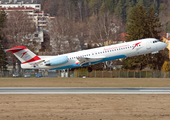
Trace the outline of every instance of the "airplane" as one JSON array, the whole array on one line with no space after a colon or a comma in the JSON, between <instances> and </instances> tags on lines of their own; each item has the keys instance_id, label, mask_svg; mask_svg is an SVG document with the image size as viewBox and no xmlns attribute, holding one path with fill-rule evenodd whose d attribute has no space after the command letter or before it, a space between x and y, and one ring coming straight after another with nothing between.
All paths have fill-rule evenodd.
<instances>
[{"instance_id":1,"label":"airplane","mask_svg":"<svg viewBox=\"0 0 170 120\"><path fill-rule=\"evenodd\" d=\"M8 52L12 52L21 62L21 68L24 69L43 69L56 70L60 70L78 67L88 66L93 65L102 62L118 59L146 54L150 53L155 54L159 52L161 50L167 47L167 44L158 40L154 38L144 38L146 39L142 39L129 42L125 42L120 44L112 45L96 48L69 53L55 56L38 56L36 55L27 48L24 46L19 46L11 48L6 50ZM88 71L91 72L93 68L89 67L88 67Z\"/></svg>"}]
</instances>

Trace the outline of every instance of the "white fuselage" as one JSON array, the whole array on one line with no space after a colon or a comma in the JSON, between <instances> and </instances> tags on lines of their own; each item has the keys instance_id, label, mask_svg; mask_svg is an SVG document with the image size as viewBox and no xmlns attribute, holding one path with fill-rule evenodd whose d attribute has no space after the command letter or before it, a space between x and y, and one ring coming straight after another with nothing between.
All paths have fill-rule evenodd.
<instances>
[{"instance_id":1,"label":"white fuselage","mask_svg":"<svg viewBox=\"0 0 170 120\"><path fill-rule=\"evenodd\" d=\"M154 38L146 38L148 39L143 39L130 42L126 42L119 44L101 47L92 49L75 52L61 55L55 56L39 56L41 59L42 60L46 61L51 59L63 56L67 56L68 58L68 62L63 64L52 66L48 66L43 62L40 63L35 65L35 62L29 63L21 64L21 67L24 69L65 69L77 67L81 67L80 66L78 58L82 57L83 58L89 59L89 62L86 63L81 66L83 66L92 65L98 63L107 61L112 60L129 57L134 56L151 53L154 52L164 49L167 45L166 43L161 42Z\"/></svg>"}]
</instances>

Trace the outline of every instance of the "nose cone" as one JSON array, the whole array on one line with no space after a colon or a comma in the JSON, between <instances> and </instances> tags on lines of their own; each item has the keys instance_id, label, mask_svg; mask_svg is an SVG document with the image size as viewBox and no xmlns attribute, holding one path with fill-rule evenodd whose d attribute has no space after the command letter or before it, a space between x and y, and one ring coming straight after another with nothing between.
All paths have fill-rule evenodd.
<instances>
[{"instance_id":1,"label":"nose cone","mask_svg":"<svg viewBox=\"0 0 170 120\"><path fill-rule=\"evenodd\" d=\"M167 44L163 42L158 42L157 46L157 50L161 50L166 48L167 46Z\"/></svg>"},{"instance_id":2,"label":"nose cone","mask_svg":"<svg viewBox=\"0 0 170 120\"><path fill-rule=\"evenodd\" d=\"M162 47L163 45L163 49L167 47L167 44L165 43L163 43Z\"/></svg>"}]
</instances>

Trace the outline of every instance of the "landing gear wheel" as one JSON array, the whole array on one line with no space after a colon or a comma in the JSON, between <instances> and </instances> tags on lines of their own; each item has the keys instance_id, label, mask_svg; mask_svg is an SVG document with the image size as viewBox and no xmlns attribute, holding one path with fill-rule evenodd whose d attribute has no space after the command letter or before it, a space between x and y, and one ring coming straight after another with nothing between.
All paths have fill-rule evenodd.
<instances>
[{"instance_id":1,"label":"landing gear wheel","mask_svg":"<svg viewBox=\"0 0 170 120\"><path fill-rule=\"evenodd\" d=\"M92 72L92 68L90 67L88 67L88 72Z\"/></svg>"}]
</instances>

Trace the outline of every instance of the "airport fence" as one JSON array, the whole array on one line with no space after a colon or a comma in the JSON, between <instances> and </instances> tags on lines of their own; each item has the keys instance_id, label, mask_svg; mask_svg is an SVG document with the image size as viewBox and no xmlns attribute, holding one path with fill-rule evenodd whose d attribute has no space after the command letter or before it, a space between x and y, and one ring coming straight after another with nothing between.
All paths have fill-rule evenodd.
<instances>
[{"instance_id":1,"label":"airport fence","mask_svg":"<svg viewBox=\"0 0 170 120\"><path fill-rule=\"evenodd\" d=\"M98 78L170 78L170 72L153 71L114 71L97 71L93 70L93 71L89 73L87 70L73 70L75 71L61 72L56 72L50 71L42 72L38 72L38 74L40 74L44 77L59 77L57 76L64 77L81 77ZM19 72L17 77L24 77L25 74L30 74L30 77L36 77L37 72L33 71L28 71L24 72ZM9 71L4 71L0 72L0 77L13 77L13 73Z\"/></svg>"},{"instance_id":2,"label":"airport fence","mask_svg":"<svg viewBox=\"0 0 170 120\"><path fill-rule=\"evenodd\" d=\"M154 71L93 71L90 73L86 71L74 71L74 77L83 77L98 78L170 78L170 72L166 72Z\"/></svg>"},{"instance_id":3,"label":"airport fence","mask_svg":"<svg viewBox=\"0 0 170 120\"><path fill-rule=\"evenodd\" d=\"M26 77L25 75L28 74L29 74L29 76L27 75L27 77L53 77L58 77L58 71L37 71L39 72L32 70L28 70L20 72L16 72L18 73L14 72L16 73L13 72L8 70L4 71L0 71L0 77Z\"/></svg>"}]
</instances>

